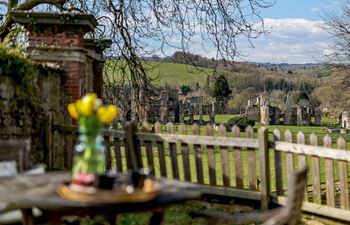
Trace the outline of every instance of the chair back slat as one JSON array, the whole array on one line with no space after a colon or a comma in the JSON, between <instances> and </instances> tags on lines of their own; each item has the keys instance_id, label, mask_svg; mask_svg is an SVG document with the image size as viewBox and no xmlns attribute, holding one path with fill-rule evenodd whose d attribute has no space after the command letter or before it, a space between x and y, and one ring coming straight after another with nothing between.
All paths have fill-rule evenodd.
<instances>
[{"instance_id":1,"label":"chair back slat","mask_svg":"<svg viewBox=\"0 0 350 225\"><path fill-rule=\"evenodd\" d=\"M207 211L201 212L191 212L190 215L192 217L202 217L206 218L207 224L214 224L219 221L228 221L232 222L236 224L257 223L261 223L264 225L295 225L299 222L301 215L301 210L304 199L307 177L307 165L298 168L302 168L301 169L292 173L288 180L287 202L285 206L261 212L257 212L236 214L228 214L220 212Z\"/></svg>"},{"instance_id":2,"label":"chair back slat","mask_svg":"<svg viewBox=\"0 0 350 225\"><path fill-rule=\"evenodd\" d=\"M282 212L273 217L267 221L262 224L264 225L293 225L297 224L300 219L301 215L301 210L304 199L305 194L307 171L307 166L303 166L299 171L295 172L290 177L288 181L287 204L283 208Z\"/></svg>"},{"instance_id":3,"label":"chair back slat","mask_svg":"<svg viewBox=\"0 0 350 225\"><path fill-rule=\"evenodd\" d=\"M29 167L29 159L30 149L31 143L29 139L25 139L17 140L12 139L10 140L0 140L0 161L15 161L17 164L17 169L20 173L28 169Z\"/></svg>"}]
</instances>

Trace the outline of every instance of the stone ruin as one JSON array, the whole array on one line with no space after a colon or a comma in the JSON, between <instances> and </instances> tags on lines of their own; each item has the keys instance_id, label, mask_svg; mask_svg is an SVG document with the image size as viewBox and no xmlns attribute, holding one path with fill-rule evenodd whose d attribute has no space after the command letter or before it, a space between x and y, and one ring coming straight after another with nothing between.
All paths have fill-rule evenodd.
<instances>
[{"instance_id":1,"label":"stone ruin","mask_svg":"<svg viewBox=\"0 0 350 225\"><path fill-rule=\"evenodd\" d=\"M192 124L196 122L197 124L201 125L206 123L203 118L204 115L209 115L209 122L213 124L215 123L215 103L205 105L203 96L198 96L188 97L183 95L176 89L163 89L160 93L160 95L152 99L149 115L160 118L159 121L164 124L170 121L170 117L173 117L175 123L181 123ZM199 115L199 119L195 120L194 115ZM189 117L189 119L185 121L185 117Z\"/></svg>"},{"instance_id":2,"label":"stone ruin","mask_svg":"<svg viewBox=\"0 0 350 225\"><path fill-rule=\"evenodd\" d=\"M144 121L154 121L156 120L164 124L168 122L191 124L196 123L199 125L203 125L208 123L215 124L215 101L209 104L204 104L204 96L196 96L188 97L184 95L177 89L165 88L157 92L159 93L151 96L149 100L143 99L141 92L139 95L145 106L138 108L139 104L132 104L132 98L133 94L129 91L125 92L130 93L124 97L128 99L123 107L119 109L118 118L121 121L122 125L131 120ZM142 114L142 117L134 117L132 111L138 111L139 114ZM209 121L204 121L204 115L209 115ZM195 119L195 115L199 115L199 119ZM111 91L115 91L112 88Z\"/></svg>"},{"instance_id":3,"label":"stone ruin","mask_svg":"<svg viewBox=\"0 0 350 225\"><path fill-rule=\"evenodd\" d=\"M319 126L321 124L322 110L318 107L313 107L310 103L308 99L300 99L299 103L294 103L293 95L287 95L285 107L282 112L278 107L271 106L269 98L260 95L257 99L255 103L252 103L252 100L248 100L248 104L246 110L245 115L249 119L253 120L256 122L260 122L265 125L280 125L278 124L291 125L304 126L315 125ZM312 119L315 121L312 124Z\"/></svg>"},{"instance_id":4,"label":"stone ruin","mask_svg":"<svg viewBox=\"0 0 350 225\"><path fill-rule=\"evenodd\" d=\"M341 113L338 118L338 123L340 123L341 127L346 129L350 129L350 111L345 111Z\"/></svg>"},{"instance_id":5,"label":"stone ruin","mask_svg":"<svg viewBox=\"0 0 350 225\"><path fill-rule=\"evenodd\" d=\"M206 105L204 105L204 100L203 96L199 96L189 97L182 96L180 99L180 108L179 106L180 112L180 118L179 116L180 121L178 122L183 123L192 124L195 122L200 125L203 125L207 123L203 120L203 115L209 115L209 123L214 124L215 124L215 104L213 101L212 104ZM199 118L196 122L194 119L194 115L199 115ZM189 120L187 121L184 120L185 116L189 116Z\"/></svg>"}]
</instances>

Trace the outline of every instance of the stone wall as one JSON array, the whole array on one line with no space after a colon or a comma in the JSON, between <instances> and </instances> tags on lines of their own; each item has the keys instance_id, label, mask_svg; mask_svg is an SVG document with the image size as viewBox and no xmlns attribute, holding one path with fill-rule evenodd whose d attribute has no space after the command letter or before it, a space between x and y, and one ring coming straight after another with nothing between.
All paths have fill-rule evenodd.
<instances>
[{"instance_id":1,"label":"stone wall","mask_svg":"<svg viewBox=\"0 0 350 225\"><path fill-rule=\"evenodd\" d=\"M0 75L0 139L8 139L31 138L32 145L31 154L31 160L33 163L37 163L45 161L46 153L44 152L42 143L44 139L43 127L47 118L51 116L54 121L59 122L63 120L63 88L62 81L64 77L62 71L37 66L37 70L34 70L34 74L30 74L29 82L25 84L17 82L9 76Z\"/></svg>"}]
</instances>

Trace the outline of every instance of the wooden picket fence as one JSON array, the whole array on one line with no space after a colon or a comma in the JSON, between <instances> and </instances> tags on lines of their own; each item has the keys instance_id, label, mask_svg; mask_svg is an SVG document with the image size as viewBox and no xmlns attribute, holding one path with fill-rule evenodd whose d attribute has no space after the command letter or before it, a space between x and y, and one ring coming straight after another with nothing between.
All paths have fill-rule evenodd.
<instances>
[{"instance_id":1,"label":"wooden picket fence","mask_svg":"<svg viewBox=\"0 0 350 225\"><path fill-rule=\"evenodd\" d=\"M305 144L305 136L301 131L297 134L296 143L293 143L292 133L288 130L284 135L283 142L279 130L274 130L273 137L270 141L267 128L260 128L256 135L252 128L248 127L245 132L240 132L239 128L235 126L229 134L223 125L219 126L218 135L214 135L214 130L210 125L206 126L205 135L199 135L200 128L194 123L191 132L187 131L186 126L182 124L178 126L168 123L164 133L161 124L157 123L152 127L148 124L144 124L140 129L131 123L123 130L103 130L106 148L106 169L121 172L134 167L147 167L152 175L165 177L197 183L205 194L219 195L261 201L262 208L266 209L271 201L280 204L286 204L285 194L288 189L286 180L289 174L302 165L307 164L309 168L307 193L303 207L304 211L343 220L350 222L348 175L348 161L350 161L350 152L345 150L346 143L342 137L337 140L337 149L332 148L332 141L329 135L324 136L324 146L318 146L318 140L315 134L310 135L310 145ZM48 124L46 128L46 135L45 142L49 168L68 167L72 166L72 149L77 140L77 128L73 126Z\"/></svg>"},{"instance_id":2,"label":"wooden picket fence","mask_svg":"<svg viewBox=\"0 0 350 225\"><path fill-rule=\"evenodd\" d=\"M281 135L279 130L274 130L274 141L270 141L269 147L274 149L275 155L274 161L276 170L275 173L276 193L272 194L272 201L281 204L286 204L286 199L284 196L282 173L283 168L286 168L286 176L292 173L297 165L300 167L307 164L309 168L308 174L309 178L306 196L303 206L303 210L323 216L327 216L350 222L349 199L349 172L348 163L350 160L350 152L346 150L346 143L344 137L339 137L336 142L336 149L332 148L332 138L327 134L323 139L323 146L318 146L318 137L314 134L310 134L310 141L309 145L305 145L305 136L301 131L297 135L297 143L292 143L292 133L286 130L283 143L281 140ZM282 153L285 153L285 159L284 164L282 158Z\"/></svg>"}]
</instances>

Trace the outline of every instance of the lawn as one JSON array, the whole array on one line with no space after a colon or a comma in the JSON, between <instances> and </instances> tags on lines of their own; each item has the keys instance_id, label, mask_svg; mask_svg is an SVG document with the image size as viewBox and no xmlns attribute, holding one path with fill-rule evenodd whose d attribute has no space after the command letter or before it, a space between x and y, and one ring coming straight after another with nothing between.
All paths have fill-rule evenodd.
<instances>
[{"instance_id":1,"label":"lawn","mask_svg":"<svg viewBox=\"0 0 350 225\"><path fill-rule=\"evenodd\" d=\"M173 206L168 209L165 218L165 224L201 224L201 220L192 220L188 217L187 212L202 209L208 209L208 206L212 206L212 204L204 203L193 202L180 206ZM281 130L282 135L288 128L295 136L297 132L302 131L306 134L306 140L309 134L316 133L319 138L320 145L322 144L323 136L326 135L326 131L323 127L307 126L281 126L273 125L268 126L270 133L270 141L272 137L272 131L276 128ZM127 214L122 216L119 224L146 224L150 215L146 213L142 213L140 214ZM222 167L220 149L215 149L215 159L216 179L218 186L222 185ZM234 157L232 149L228 149L228 157L230 184L232 187L236 187L234 161ZM247 151L243 149L242 152L243 177L244 181L244 187L248 189L248 173L252 170L248 166L248 158ZM205 185L209 183L208 169L209 171L208 159L205 148L202 148L203 152L202 157L204 180ZM193 147L189 145L190 153L190 167L191 175L192 182L197 182L195 163L195 159ZM181 146L177 144L177 149L178 153L177 157L179 169L180 180L184 180L184 172L183 159L180 150ZM274 155L272 150L270 156L271 185L272 191L275 191L275 178ZM167 143L165 143L166 161L168 177L172 179L171 162ZM325 170L324 159L320 159L320 168L322 189L324 190L325 186ZM160 177L158 152L156 148L154 150L155 174ZM286 169L285 154L282 154L282 161L284 188L286 189L287 178ZM218 115L216 120L224 123L228 119L236 115ZM312 179L310 171L308 175L309 192L312 196ZM256 168L257 176L259 179L259 167L258 153L256 150ZM338 169L337 162L334 162L334 168L335 180L338 180ZM146 168L147 166L147 162L145 149L142 149L143 155L143 162ZM205 126L200 127L201 135L205 134ZM341 135L341 134L331 134L335 143L335 138ZM298 156L295 155L294 160L296 166L298 163ZM225 206L230 210L234 210L236 206ZM262 125L258 123L254 128L258 129ZM308 165L311 161L311 157L307 157ZM191 126L187 125L188 132L191 130ZM344 136L349 140L348 134L342 134ZM219 135L216 130L213 135ZM124 159L123 163L124 169L126 163ZM311 218L305 217L306 222ZM338 224L336 223L330 222L326 224ZM178 126L176 125L176 129L178 133ZM163 130L165 131L165 126L162 126ZM243 132L240 136L244 136ZM229 137L232 134L228 133Z\"/></svg>"},{"instance_id":2,"label":"lawn","mask_svg":"<svg viewBox=\"0 0 350 225\"><path fill-rule=\"evenodd\" d=\"M164 218L163 225L200 225L206 223L202 218L198 218L192 219L188 214L189 212L206 210L222 212L227 213L239 213L250 212L254 209L248 206L245 206L232 203L233 204L226 204L212 203L196 201L192 201L179 205L173 205L168 207L165 212ZM117 225L148 225L151 214L152 213L145 212L141 213L135 213L123 214L119 216ZM305 214L302 216L302 220L300 224L305 225L312 225L316 224L321 225L327 224L328 225L343 225L344 223L324 218L320 218L309 214ZM104 219L100 217L93 219L86 219L81 222L81 225L99 225L103 224ZM218 225L227 225L233 223L223 222L218 223Z\"/></svg>"}]
</instances>

